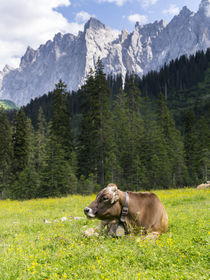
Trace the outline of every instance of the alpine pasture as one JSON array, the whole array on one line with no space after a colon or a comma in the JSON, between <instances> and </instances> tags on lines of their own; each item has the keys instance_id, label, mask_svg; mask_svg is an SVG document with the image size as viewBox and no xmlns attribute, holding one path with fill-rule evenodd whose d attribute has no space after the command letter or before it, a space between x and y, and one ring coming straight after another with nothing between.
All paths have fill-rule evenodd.
<instances>
[{"instance_id":1,"label":"alpine pasture","mask_svg":"<svg viewBox=\"0 0 210 280\"><path fill-rule=\"evenodd\" d=\"M120 238L114 238L104 235L88 238L82 237L82 232L86 229L98 225L99 221L86 219L82 210L94 199L96 195L88 196L75 195L62 198L54 198L23 201L0 200L0 279L7 280L21 280L30 279L39 280L70 279L119 280L155 279L159 280L166 279L185 279L200 280L209 279L209 241L210 231L209 224L210 216L209 212L210 190L199 190L186 188L186 189L167 190L155 191L165 207L169 217L169 230L157 240L140 240L135 236L127 236Z\"/></svg>"}]
</instances>

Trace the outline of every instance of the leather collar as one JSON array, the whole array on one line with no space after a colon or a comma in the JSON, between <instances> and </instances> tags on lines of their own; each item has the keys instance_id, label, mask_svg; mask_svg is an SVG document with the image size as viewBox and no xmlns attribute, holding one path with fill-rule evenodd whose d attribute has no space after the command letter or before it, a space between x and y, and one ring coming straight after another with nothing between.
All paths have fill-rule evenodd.
<instances>
[{"instance_id":1,"label":"leather collar","mask_svg":"<svg viewBox=\"0 0 210 280\"><path fill-rule=\"evenodd\" d=\"M129 198L128 193L126 192L124 192L125 196L125 203L123 207L121 212L120 221L123 223L125 223L125 219L128 213Z\"/></svg>"}]
</instances>

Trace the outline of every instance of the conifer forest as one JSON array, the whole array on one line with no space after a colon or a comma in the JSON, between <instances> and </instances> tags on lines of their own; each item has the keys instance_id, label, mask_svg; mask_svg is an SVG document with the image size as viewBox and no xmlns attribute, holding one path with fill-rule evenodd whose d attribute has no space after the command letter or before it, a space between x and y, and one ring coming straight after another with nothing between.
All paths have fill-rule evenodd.
<instances>
[{"instance_id":1,"label":"conifer forest","mask_svg":"<svg viewBox=\"0 0 210 280\"><path fill-rule=\"evenodd\" d=\"M159 72L153 71L141 78L133 73L128 73L124 82L121 75L105 75L102 62L98 60L95 71L90 71L83 86L78 91L68 92L65 84L61 79L56 85L53 91L33 100L27 105L17 110L6 111L0 108L0 195L2 199L8 198L21 200L42 197L57 197L75 193L88 194L96 192L110 182L114 182L123 190L147 190L177 188L188 186L195 186L210 179L210 48L205 53L201 51L189 57L183 56L162 67Z\"/></svg>"}]
</instances>

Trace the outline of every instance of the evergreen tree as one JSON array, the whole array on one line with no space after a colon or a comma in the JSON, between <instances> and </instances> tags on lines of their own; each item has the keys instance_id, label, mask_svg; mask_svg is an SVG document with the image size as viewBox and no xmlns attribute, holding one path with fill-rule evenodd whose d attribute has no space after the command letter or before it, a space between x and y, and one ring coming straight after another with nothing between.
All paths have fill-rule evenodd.
<instances>
[{"instance_id":1,"label":"evergreen tree","mask_svg":"<svg viewBox=\"0 0 210 280\"><path fill-rule=\"evenodd\" d=\"M145 123L145 132L141 148L141 154L142 162L145 167L146 172L146 178L144 188L148 189L148 190L152 189L161 188L168 188L170 183L170 171L168 157L166 148L164 144L163 138L163 134L160 127L155 119L149 117Z\"/></svg>"},{"instance_id":2,"label":"evergreen tree","mask_svg":"<svg viewBox=\"0 0 210 280\"><path fill-rule=\"evenodd\" d=\"M127 161L125 161L126 165L124 167L125 176L129 179L128 184L136 188L143 184L145 179L144 176L144 167L142 164L140 150L141 152L141 148L142 140L144 136L144 130L142 117L140 112L141 100L141 93L138 87L138 83L139 79L137 75L132 74L129 77L125 85L126 105L128 112L128 122L129 120L128 126L129 130L128 137L128 143L127 152L130 151L127 155Z\"/></svg>"},{"instance_id":3,"label":"evergreen tree","mask_svg":"<svg viewBox=\"0 0 210 280\"><path fill-rule=\"evenodd\" d=\"M44 163L42 169L39 196L44 197L52 197L65 195L76 192L77 185L77 181L75 176L71 168L69 161L66 160L65 155L65 151L62 145L58 142L56 137L50 133L49 137L47 141L46 150L44 157ZM49 131L52 129L50 126Z\"/></svg>"},{"instance_id":4,"label":"evergreen tree","mask_svg":"<svg viewBox=\"0 0 210 280\"><path fill-rule=\"evenodd\" d=\"M189 175L188 182L189 185L193 185L197 184L199 180L198 179L198 151L196 135L195 128L195 116L193 111L189 111L185 116L184 123L184 143L185 159L186 167L187 165Z\"/></svg>"},{"instance_id":5,"label":"evergreen tree","mask_svg":"<svg viewBox=\"0 0 210 280\"><path fill-rule=\"evenodd\" d=\"M107 78L108 83L111 93L111 102L113 103L116 98L117 94L119 93L123 86L122 74L118 74L114 76L111 74L109 74Z\"/></svg>"},{"instance_id":6,"label":"evergreen tree","mask_svg":"<svg viewBox=\"0 0 210 280\"><path fill-rule=\"evenodd\" d=\"M210 121L208 125L207 118L203 117L198 121L197 121L195 126L196 126L197 141L197 145L198 153L197 151L198 157L198 173L199 181L201 182L205 182L209 180L210 176Z\"/></svg>"},{"instance_id":7,"label":"evergreen tree","mask_svg":"<svg viewBox=\"0 0 210 280\"><path fill-rule=\"evenodd\" d=\"M95 112L96 108L95 107L96 101L95 94L97 97L97 92L95 93L96 89L95 88L95 83L94 74L92 70L91 70L88 76L85 84L82 89L83 95L84 94L82 107L83 113L82 119L80 125L80 130L78 150L78 173L79 177L84 175L86 179L90 175L96 175L96 167L95 152L97 140L97 130L95 127ZM95 180L96 183L96 177Z\"/></svg>"},{"instance_id":8,"label":"evergreen tree","mask_svg":"<svg viewBox=\"0 0 210 280\"><path fill-rule=\"evenodd\" d=\"M42 108L40 107L38 114L38 128L36 132L36 143L35 148L36 146L36 153L35 151L36 157L36 169L39 174L41 173L43 162L43 157L46 145L47 130L47 126L45 118L43 112Z\"/></svg>"},{"instance_id":9,"label":"evergreen tree","mask_svg":"<svg viewBox=\"0 0 210 280\"><path fill-rule=\"evenodd\" d=\"M175 128L175 124L171 116L164 97L162 93L160 93L157 102L157 117L158 123L162 132L162 140L165 147L168 159L168 165L169 167L168 172L170 173L165 175L168 179L168 188L170 185L177 186L182 186L186 183L184 179L186 175L186 168L184 162L184 152L180 132Z\"/></svg>"},{"instance_id":10,"label":"evergreen tree","mask_svg":"<svg viewBox=\"0 0 210 280\"><path fill-rule=\"evenodd\" d=\"M68 108L68 93L66 90L66 85L60 80L58 84L55 85L56 88L53 92L53 105L52 103L53 108L51 122L51 134L53 134L57 139L57 140L62 146L65 152L65 159L69 160L71 159L72 145L72 138L70 122L70 112Z\"/></svg>"},{"instance_id":11,"label":"evergreen tree","mask_svg":"<svg viewBox=\"0 0 210 280\"><path fill-rule=\"evenodd\" d=\"M23 110L21 109L20 109L17 114L15 120L14 126L13 141L13 167L12 165L14 177L16 179L19 172L23 171L26 166L28 165L29 155L28 129L27 122L27 118Z\"/></svg>"},{"instance_id":12,"label":"evergreen tree","mask_svg":"<svg viewBox=\"0 0 210 280\"><path fill-rule=\"evenodd\" d=\"M43 111L41 107L39 109L37 121L37 129L34 133L34 142L33 140L34 146L34 169L36 172L36 184L35 197L40 197L42 196L41 181L41 176L44 166L44 162L46 149L47 135L47 126Z\"/></svg>"},{"instance_id":13,"label":"evergreen tree","mask_svg":"<svg viewBox=\"0 0 210 280\"><path fill-rule=\"evenodd\" d=\"M0 197L5 194L6 195L9 184L10 171L12 152L12 139L11 128L5 111L1 109L0 110Z\"/></svg>"},{"instance_id":14,"label":"evergreen tree","mask_svg":"<svg viewBox=\"0 0 210 280\"><path fill-rule=\"evenodd\" d=\"M128 182L127 183L127 178L125 172L126 167L127 163L127 154L129 154L130 150L130 145L128 136L129 134L129 118L128 109L126 105L126 96L123 90L121 90L118 94L115 102L114 105L113 116L112 114L113 122L114 134L116 146L115 152L117 161L116 162L116 169L117 169L115 181L118 185L122 186L127 186Z\"/></svg>"},{"instance_id":15,"label":"evergreen tree","mask_svg":"<svg viewBox=\"0 0 210 280\"><path fill-rule=\"evenodd\" d=\"M23 110L24 109L20 109L17 114L15 121L14 131L13 136L13 158L12 173L13 171L12 182L10 188L11 197L15 199L25 199L35 197L35 194L37 186L37 175L35 171L34 164L34 155L33 151L34 145L33 141L34 137L30 120L26 116Z\"/></svg>"},{"instance_id":16,"label":"evergreen tree","mask_svg":"<svg viewBox=\"0 0 210 280\"><path fill-rule=\"evenodd\" d=\"M52 118L48 130L49 133L46 145L46 147L44 143L45 150L45 154L43 156L44 160L43 160L41 169L40 196L58 196L65 195L69 193L75 193L77 186L77 181L71 166L72 156L72 140L70 122L70 113L68 109L68 102L66 89L66 85L60 80L53 92L53 99Z\"/></svg>"},{"instance_id":17,"label":"evergreen tree","mask_svg":"<svg viewBox=\"0 0 210 280\"><path fill-rule=\"evenodd\" d=\"M114 124L115 135L117 146L117 155L118 169L121 174L121 178L120 183L127 188L138 188L143 185L145 181L144 170L141 159L140 149L143 136L143 123L140 111L140 92L137 86L136 76L134 75L128 76L127 74L126 87L125 85L126 92L121 91L117 98L115 103Z\"/></svg>"},{"instance_id":18,"label":"evergreen tree","mask_svg":"<svg viewBox=\"0 0 210 280\"><path fill-rule=\"evenodd\" d=\"M79 176L84 175L87 179L89 175L94 177L96 183L102 186L113 178L114 166L113 140L111 128L110 99L110 93L105 75L103 71L103 66L100 58L97 63L95 73L91 72L83 88L84 98L83 109L84 111L81 123L81 131L79 139Z\"/></svg>"}]
</instances>

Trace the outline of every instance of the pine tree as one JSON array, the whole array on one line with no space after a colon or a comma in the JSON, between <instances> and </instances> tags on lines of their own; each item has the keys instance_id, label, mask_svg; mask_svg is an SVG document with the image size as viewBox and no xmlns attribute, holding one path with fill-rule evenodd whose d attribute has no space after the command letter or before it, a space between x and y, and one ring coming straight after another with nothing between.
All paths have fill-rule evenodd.
<instances>
[{"instance_id":1,"label":"pine tree","mask_svg":"<svg viewBox=\"0 0 210 280\"><path fill-rule=\"evenodd\" d=\"M165 146L168 159L169 168L168 181L169 184L168 187L171 185L176 186L182 186L186 183L184 179L186 175L186 167L184 163L184 152L180 133L175 127L175 123L171 116L168 108L166 103L164 95L160 93L157 102L157 117L158 123L162 132L163 137L162 138L164 147Z\"/></svg>"},{"instance_id":2,"label":"pine tree","mask_svg":"<svg viewBox=\"0 0 210 280\"><path fill-rule=\"evenodd\" d=\"M43 162L43 155L45 150L47 133L47 126L45 118L43 112L42 108L40 107L38 114L38 127L36 133L36 170L40 173L42 168Z\"/></svg>"},{"instance_id":3,"label":"pine tree","mask_svg":"<svg viewBox=\"0 0 210 280\"><path fill-rule=\"evenodd\" d=\"M58 84L55 85L56 88L53 92L53 105L52 103L53 108L51 122L51 134L54 134L58 141L62 146L65 152L65 159L69 160L71 159L72 145L72 138L70 122L70 112L68 108L68 93L66 90L66 85L60 80Z\"/></svg>"},{"instance_id":4,"label":"pine tree","mask_svg":"<svg viewBox=\"0 0 210 280\"><path fill-rule=\"evenodd\" d=\"M34 164L34 159L33 146L34 148L33 140L34 138L32 129L31 122L26 116L23 110L24 109L20 109L16 116L13 137L13 155L12 174L13 174L12 178L12 182L10 188L11 197L15 199L25 199L35 197L36 190L37 186L37 175L35 171Z\"/></svg>"},{"instance_id":5,"label":"pine tree","mask_svg":"<svg viewBox=\"0 0 210 280\"><path fill-rule=\"evenodd\" d=\"M9 179L11 163L12 153L12 139L11 128L9 122L7 118L6 112L1 109L0 110L0 197L2 197L2 195L7 195L7 190L9 186Z\"/></svg>"},{"instance_id":6,"label":"pine tree","mask_svg":"<svg viewBox=\"0 0 210 280\"><path fill-rule=\"evenodd\" d=\"M97 97L97 92L95 93L96 89L95 88L95 80L93 71L91 70L88 76L85 84L82 89L82 92L84 96L82 106L83 114L82 119L80 125L80 130L78 150L78 173L79 177L84 176L87 178L91 175L96 175L96 168L95 151L97 140L97 131L95 127L95 112L96 108L95 107L96 101L95 94ZM95 180L96 183L96 177Z\"/></svg>"},{"instance_id":7,"label":"pine tree","mask_svg":"<svg viewBox=\"0 0 210 280\"><path fill-rule=\"evenodd\" d=\"M73 171L71 166L72 156L72 140L70 122L70 113L68 109L68 102L66 89L66 85L60 80L53 92L53 99L52 118L48 130L48 137L47 142L45 148L45 152L43 156L43 160L41 170L40 196L57 196L66 195L69 193L75 193L77 186L77 182L76 177Z\"/></svg>"},{"instance_id":8,"label":"pine tree","mask_svg":"<svg viewBox=\"0 0 210 280\"><path fill-rule=\"evenodd\" d=\"M155 119L149 117L145 123L145 132L143 140L142 139L141 154L142 162L145 167L146 172L145 188L149 190L159 188L168 188L170 183L170 175L169 177L170 171L168 157L166 148L163 139L163 134L160 127Z\"/></svg>"},{"instance_id":9,"label":"pine tree","mask_svg":"<svg viewBox=\"0 0 210 280\"><path fill-rule=\"evenodd\" d=\"M44 166L44 162L46 149L47 137L47 126L45 118L43 112L42 108L40 107L38 112L37 125L37 129L34 134L34 142L33 140L34 148L34 168L36 172L36 176L37 180L36 188L35 197L41 197L42 190L41 189L41 176Z\"/></svg>"},{"instance_id":10,"label":"pine tree","mask_svg":"<svg viewBox=\"0 0 210 280\"><path fill-rule=\"evenodd\" d=\"M209 180L210 176L210 126L207 121L206 117L201 117L199 121L197 121L195 125L196 129L196 135L197 135L196 139L198 152L197 151L198 157L198 173L199 181L201 182L205 182Z\"/></svg>"},{"instance_id":11,"label":"pine tree","mask_svg":"<svg viewBox=\"0 0 210 280\"><path fill-rule=\"evenodd\" d=\"M185 159L186 167L187 165L189 175L188 182L189 185L194 185L198 183L199 182L198 177L198 151L196 135L195 128L195 116L193 111L189 111L185 116L184 123L184 145Z\"/></svg>"},{"instance_id":12,"label":"pine tree","mask_svg":"<svg viewBox=\"0 0 210 280\"><path fill-rule=\"evenodd\" d=\"M83 175L87 178L92 175L95 179L95 183L100 184L102 187L107 182L111 180L113 176L114 159L113 148L113 134L111 130L110 103L110 93L105 75L103 71L103 66L100 58L97 63L95 73L91 72L83 88L84 97L83 108L83 117L81 123L81 131L79 139L79 176Z\"/></svg>"},{"instance_id":13,"label":"pine tree","mask_svg":"<svg viewBox=\"0 0 210 280\"><path fill-rule=\"evenodd\" d=\"M29 155L28 131L27 122L27 118L23 110L21 109L20 109L17 114L15 120L13 138L13 173L15 178L17 178L18 173L24 170L28 163Z\"/></svg>"},{"instance_id":14,"label":"pine tree","mask_svg":"<svg viewBox=\"0 0 210 280\"><path fill-rule=\"evenodd\" d=\"M141 143L143 136L143 123L140 111L140 105L141 101L140 96L141 94L137 86L136 75L127 76L126 81L125 92L121 91L118 95L115 103L114 114L114 120L115 140L117 144L117 162L118 170L121 174L117 179L121 182L119 184L131 189L138 188L143 185L145 180L144 171L144 167L142 164L140 151Z\"/></svg>"},{"instance_id":15,"label":"pine tree","mask_svg":"<svg viewBox=\"0 0 210 280\"><path fill-rule=\"evenodd\" d=\"M52 133L47 140L46 151L44 157L44 163L42 168L40 188L39 195L42 197L52 197L65 195L76 192L77 185L77 181L75 176L71 168L70 164L65 158L65 151L62 145L58 142L56 137ZM49 130L53 128L50 127Z\"/></svg>"},{"instance_id":16,"label":"pine tree","mask_svg":"<svg viewBox=\"0 0 210 280\"><path fill-rule=\"evenodd\" d=\"M114 104L114 108L113 112L112 119L113 124L115 141L116 145L115 149L116 161L116 175L115 182L122 187L127 185L127 179L124 171L125 171L127 159L127 153L131 152L129 147L128 149L129 141L128 137L129 133L129 118L128 109L126 105L126 96L123 90L121 90L118 94L116 100Z\"/></svg>"}]
</instances>

